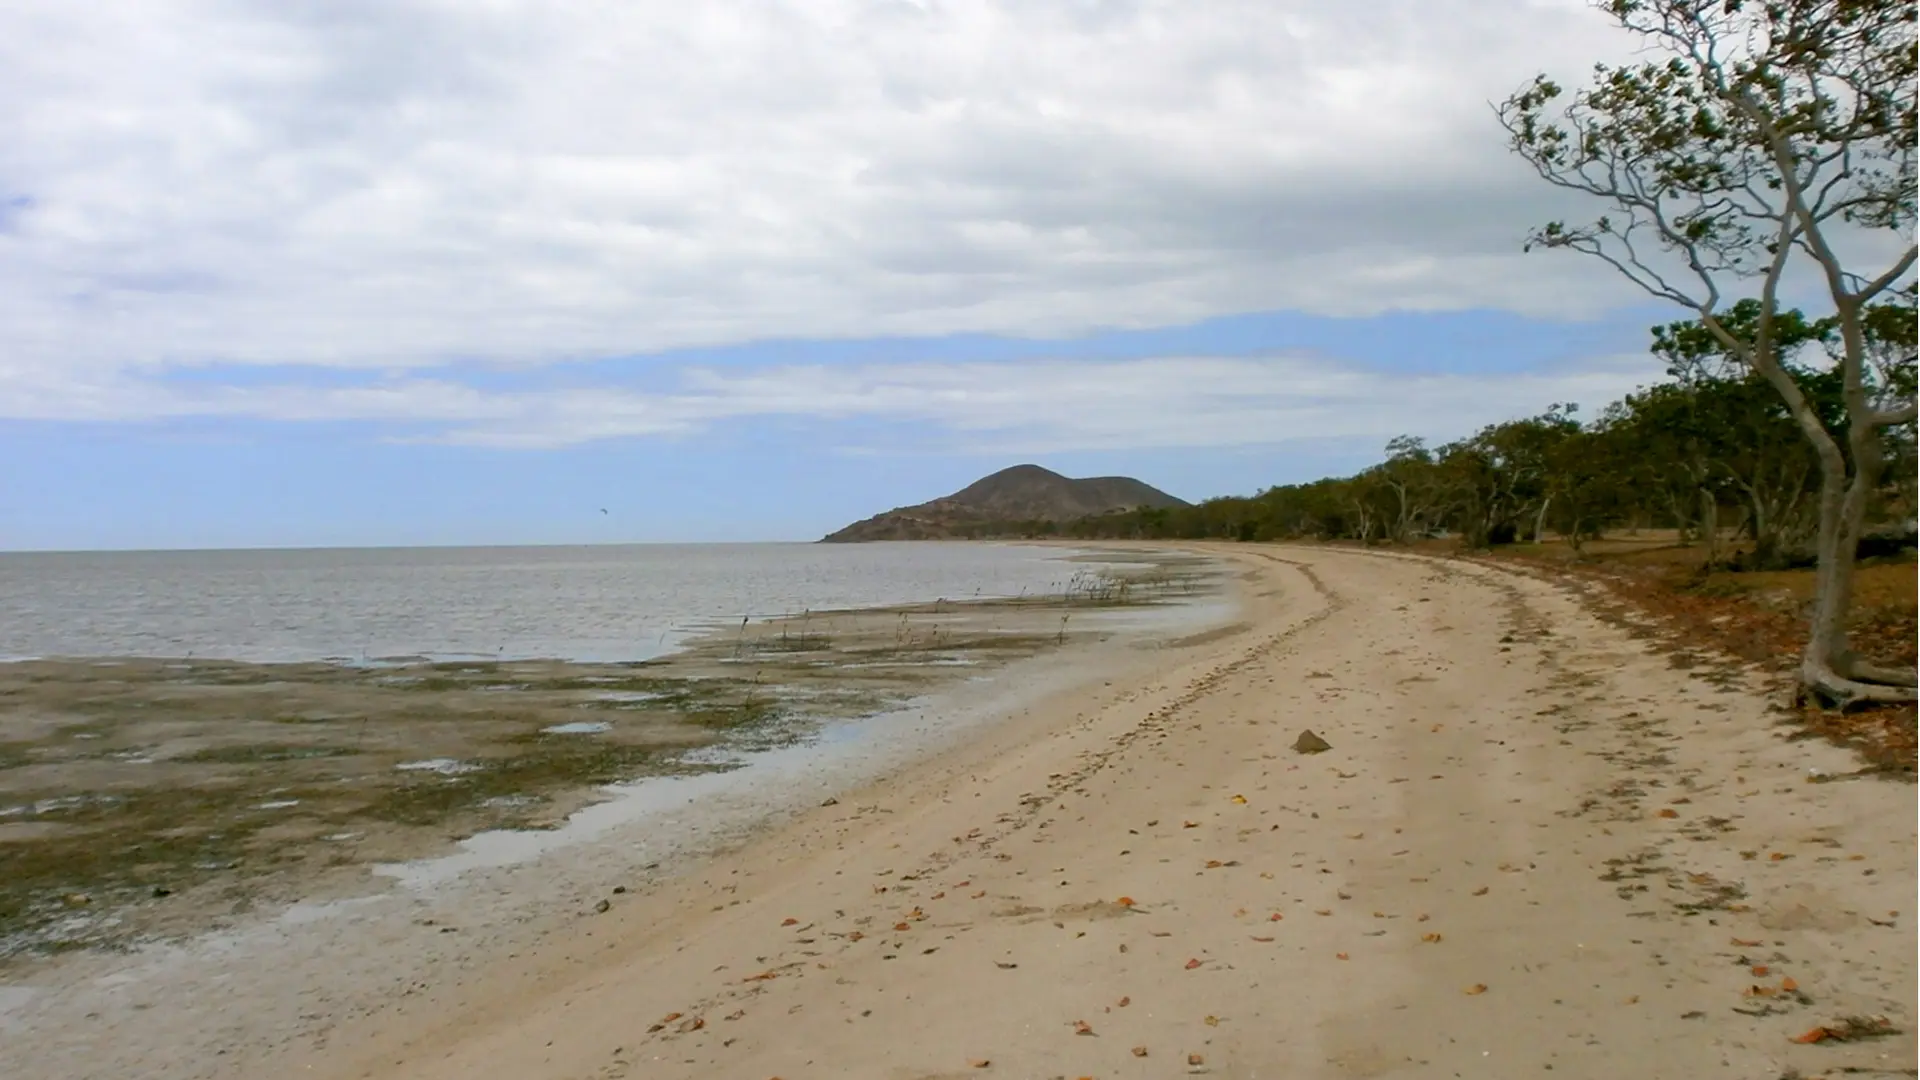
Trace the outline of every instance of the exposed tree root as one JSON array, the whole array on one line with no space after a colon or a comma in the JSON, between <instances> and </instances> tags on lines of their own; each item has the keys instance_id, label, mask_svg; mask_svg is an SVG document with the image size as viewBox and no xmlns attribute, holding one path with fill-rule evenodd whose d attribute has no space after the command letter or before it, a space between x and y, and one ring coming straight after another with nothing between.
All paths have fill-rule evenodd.
<instances>
[{"instance_id":1,"label":"exposed tree root","mask_svg":"<svg viewBox=\"0 0 1920 1080\"><path fill-rule=\"evenodd\" d=\"M1906 685L1892 685L1843 676L1827 664L1807 658L1801 666L1798 697L1803 702L1810 700L1826 707L1844 710L1856 706L1871 704L1896 704L1920 701L1920 693L1913 684L1912 675L1908 673ZM1848 667L1857 674L1862 667L1872 668L1876 666L1856 662ZM1901 673L1887 669L1876 669L1896 675Z\"/></svg>"},{"instance_id":2,"label":"exposed tree root","mask_svg":"<svg viewBox=\"0 0 1920 1080\"><path fill-rule=\"evenodd\" d=\"M1920 669L1888 667L1871 662L1850 654L1835 668L1846 677L1859 682L1888 686L1913 688L1920 685Z\"/></svg>"}]
</instances>

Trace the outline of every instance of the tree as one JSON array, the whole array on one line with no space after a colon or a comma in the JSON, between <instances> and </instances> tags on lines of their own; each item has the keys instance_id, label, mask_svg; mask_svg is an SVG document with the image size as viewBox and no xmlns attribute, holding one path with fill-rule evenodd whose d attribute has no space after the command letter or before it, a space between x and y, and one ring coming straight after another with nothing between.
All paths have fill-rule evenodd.
<instances>
[{"instance_id":1,"label":"tree","mask_svg":"<svg viewBox=\"0 0 1920 1080\"><path fill-rule=\"evenodd\" d=\"M1730 351L1702 320L1692 320L1654 328L1654 353L1668 361L1668 372L1687 399L1696 452L1709 464L1712 475L1746 504L1745 529L1754 542L1753 566L1762 570L1782 567L1805 543L1809 504L1819 463L1777 391ZM1778 311L1772 321L1774 354L1827 427L1840 431L1847 424L1837 368L1818 371L1800 359L1832 335L1830 321L1807 321L1798 310ZM1723 329L1749 345L1757 338L1760 309L1758 301L1742 300L1721 315Z\"/></svg>"},{"instance_id":2,"label":"tree","mask_svg":"<svg viewBox=\"0 0 1920 1080\"><path fill-rule=\"evenodd\" d=\"M1441 493L1432 454L1420 438L1403 435L1390 440L1386 447L1387 459L1373 469L1381 485L1391 496L1390 516L1386 520L1385 529L1389 539L1396 543L1404 543L1416 532L1423 531L1431 525L1433 516L1438 512Z\"/></svg>"},{"instance_id":3,"label":"tree","mask_svg":"<svg viewBox=\"0 0 1920 1080\"><path fill-rule=\"evenodd\" d=\"M1781 398L1819 464L1816 598L1799 674L1803 691L1833 703L1915 700L1915 672L1872 665L1846 647L1855 557L1867 507L1881 481L1885 430L1914 420L1914 399L1870 374L1867 319L1876 302L1896 302L1915 263L1916 25L1912 0L1604 0L1602 9L1664 58L1621 67L1597 66L1595 84L1571 97L1543 74L1497 108L1512 149L1552 185L1599 199L1608 211L1587 224L1552 221L1531 233L1527 246L1575 251L1601 260L1649 293L1692 310L1725 350L1763 378ZM1809 269L1831 305L1845 422L1838 427L1822 416L1779 356L1775 322L1788 269ZM1753 337L1744 339L1728 325L1727 290L1752 278L1760 283ZM1855 252L1875 247L1896 252L1861 273Z\"/></svg>"}]
</instances>

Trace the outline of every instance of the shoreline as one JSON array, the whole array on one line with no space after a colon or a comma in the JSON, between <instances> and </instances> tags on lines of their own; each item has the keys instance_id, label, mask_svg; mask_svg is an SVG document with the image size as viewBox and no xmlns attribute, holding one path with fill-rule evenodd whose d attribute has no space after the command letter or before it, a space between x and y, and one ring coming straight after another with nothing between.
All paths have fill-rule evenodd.
<instances>
[{"instance_id":1,"label":"shoreline","mask_svg":"<svg viewBox=\"0 0 1920 1080\"><path fill-rule=\"evenodd\" d=\"M901 707L820 724L811 736L787 747L739 754L721 771L686 777L656 777L603 789L550 830L476 834L435 856L373 866L379 888L297 901L278 911L240 912L228 928L180 942L151 944L128 956L75 954L34 963L0 981L0 1029L14 1046L40 1041L49 1055L16 1061L0 1047L0 1071L23 1077L89 1075L81 1063L99 1052L90 1038L60 1046L84 1025L76 1014L126 1012L117 1039L134 1048L120 1063L154 1059L169 1044L186 1054L165 1075L245 1075L218 1071L221 1057L245 1057L315 1032L311 1023L260 1002L320 998L351 1015L367 1015L409 995L381 985L400 964L431 983L489 957L513 954L593 913L594 898L648 890L772 830L818 803L964 745L1037 700L1119 675L1149 646L1209 631L1234 615L1231 602L1201 599L1162 608L1108 606L1045 649L995 666L987 683L956 681L913 696ZM199 1042L193 1032L212 998L231 993L229 972L275 956L274 971L237 976L240 982L262 981L219 1010L252 1034ZM973 604L944 601L895 606L879 615L936 611L949 619L1022 604L1011 598ZM345 964L330 949L343 935L357 939ZM762 640L780 631L780 619L755 627ZM294 986L288 973L302 969L319 975ZM1026 600L1032 615L1045 615L1048 605ZM186 1064L204 1054L208 1072ZM875 611L839 613L872 621Z\"/></svg>"},{"instance_id":2,"label":"shoreline","mask_svg":"<svg viewBox=\"0 0 1920 1080\"><path fill-rule=\"evenodd\" d=\"M521 1080L1026 1076L1284 1075L1316 1080L1382 1074L1738 1077L1883 1071L1915 1053L1914 792L1904 785L1840 779L1848 753L1786 738L1758 680L1703 680L1560 585L1468 562L1323 549L1219 546L1242 604L1233 622L1139 653L1109 642L1094 665L916 762L881 767L829 796L641 881L625 871L643 856L584 847L528 873L479 871L458 896L428 891L285 928L279 940L236 945L224 964L91 982L88 1000L0 1041L0 1068L12 1077L313 1077L317 1080ZM1309 725L1330 748L1302 754L1294 738Z\"/></svg>"},{"instance_id":3,"label":"shoreline","mask_svg":"<svg viewBox=\"0 0 1920 1080\"><path fill-rule=\"evenodd\" d=\"M1214 550L1247 572L1245 626L1090 691L1048 701L940 758L889 777L641 896L527 956L424 991L406 1010L342 1028L339 1044L273 1060L327 1080L738 1076L845 1077L1272 1075L1326 1078L1390 1074L1755 1076L1865 1071L1912 1058L1914 934L1908 906L1914 869L1912 789L1870 783L1805 785L1808 767L1833 768L1844 752L1779 739L1763 692L1700 682L1553 584L1427 559L1250 547ZM1813 1025L1890 1014L1892 1035L1855 1043L1802 1039ZM1290 748L1307 724L1334 746L1311 757Z\"/></svg>"}]
</instances>

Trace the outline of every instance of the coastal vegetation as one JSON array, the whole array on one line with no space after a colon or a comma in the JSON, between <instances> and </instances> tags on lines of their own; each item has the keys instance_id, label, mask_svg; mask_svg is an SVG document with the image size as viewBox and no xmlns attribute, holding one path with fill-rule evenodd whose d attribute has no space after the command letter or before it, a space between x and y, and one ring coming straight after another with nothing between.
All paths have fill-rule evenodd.
<instances>
[{"instance_id":1,"label":"coastal vegetation","mask_svg":"<svg viewBox=\"0 0 1920 1080\"><path fill-rule=\"evenodd\" d=\"M1600 6L1643 47L1633 64L1596 67L1592 85L1571 94L1543 74L1496 108L1511 150L1549 184L1599 206L1591 221L1550 221L1531 231L1527 247L1589 256L1687 315L1651 332L1668 377L1588 414L1567 403L1432 447L1412 436L1391 440L1383 460L1354 474L1181 507L1142 508L1062 522L1028 521L996 530L1038 536L1342 540L1402 544L1443 537L1477 550L1554 538L1577 558L1611 530L1666 529L1696 554L1691 571L1808 569L1812 577L1795 675L1802 694L1830 705L1914 701L1913 653L1875 660L1855 649L1857 558L1911 550L1915 510L1915 269L1916 13L1911 2L1612 0ZM1813 315L1782 302L1784 295L1805 296Z\"/></svg>"}]
</instances>

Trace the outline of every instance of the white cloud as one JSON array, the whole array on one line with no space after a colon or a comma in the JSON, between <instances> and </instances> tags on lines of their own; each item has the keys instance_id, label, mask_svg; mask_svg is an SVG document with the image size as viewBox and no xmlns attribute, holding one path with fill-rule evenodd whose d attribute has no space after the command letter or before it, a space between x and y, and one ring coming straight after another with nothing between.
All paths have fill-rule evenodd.
<instances>
[{"instance_id":1,"label":"white cloud","mask_svg":"<svg viewBox=\"0 0 1920 1080\"><path fill-rule=\"evenodd\" d=\"M607 388L483 391L437 378L407 378L369 387L323 389L283 386L242 389L121 380L112 389L65 398L43 394L25 407L28 414L91 421L205 417L284 421L351 421L380 423L403 439L507 448L550 448L625 437L698 434L724 422L762 420L860 421L883 425L911 425L915 450L1044 453L1083 450L1262 446L1305 438L1387 438L1407 432L1442 439L1567 400L1598 407L1659 373L1644 353L1529 374L1417 374L1371 372L1310 356L788 366L747 372L695 369L682 372L675 387L655 392ZM0 394L0 416L7 415L7 403L25 395Z\"/></svg>"},{"instance_id":2,"label":"white cloud","mask_svg":"<svg viewBox=\"0 0 1920 1080\"><path fill-rule=\"evenodd\" d=\"M1551 195L1506 153L1487 106L1543 66L1572 74L1626 43L1581 6L1485 0L1151 0L552 2L548 0L362 0L313 4L258 0L29 0L0 10L0 301L0 387L21 399L165 405L138 372L214 362L416 369L463 359L528 364L774 337L999 332L1048 336L1282 308L1341 313L1490 306L1533 312L1592 311L1631 294L1573 258L1519 255L1522 230L1552 212ZM379 392L297 393L309 408L367 412L505 407L432 381ZM640 402L631 415L588 410L621 430L688 423ZM542 409L583 409L556 395Z\"/></svg>"}]
</instances>

